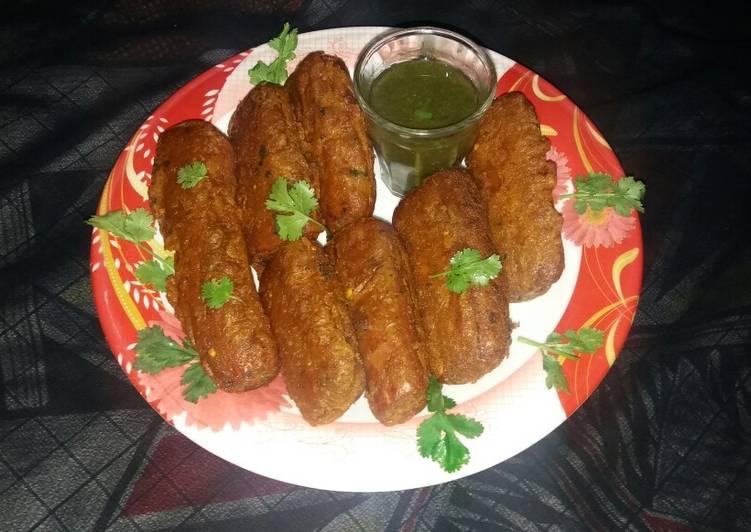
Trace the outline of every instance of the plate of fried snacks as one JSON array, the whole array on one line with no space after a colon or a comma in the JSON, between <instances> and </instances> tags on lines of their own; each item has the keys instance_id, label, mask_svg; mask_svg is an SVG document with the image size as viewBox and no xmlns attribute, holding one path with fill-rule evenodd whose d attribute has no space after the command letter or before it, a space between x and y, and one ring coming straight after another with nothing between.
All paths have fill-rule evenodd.
<instances>
[{"instance_id":1,"label":"plate of fried snacks","mask_svg":"<svg viewBox=\"0 0 751 532\"><path fill-rule=\"evenodd\" d=\"M487 469L526 449L564 422L592 393L619 356L636 312L641 283L643 254L639 213L643 211L644 184L625 174L608 142L571 100L534 72L495 52L485 51L495 71L494 84L465 157L449 168L436 169L400 198L385 183L365 109L352 81L362 50L391 29L376 27L343 28L299 34L287 25L270 42L228 59L187 83L153 112L125 146L104 187L96 214L92 216L91 273L98 315L113 355L135 388L162 417L195 443L242 468L285 482L321 489L370 492L409 489L450 481ZM417 120L436 120L441 108L420 107L394 96L403 82L391 80L382 97Z\"/></svg>"}]
</instances>

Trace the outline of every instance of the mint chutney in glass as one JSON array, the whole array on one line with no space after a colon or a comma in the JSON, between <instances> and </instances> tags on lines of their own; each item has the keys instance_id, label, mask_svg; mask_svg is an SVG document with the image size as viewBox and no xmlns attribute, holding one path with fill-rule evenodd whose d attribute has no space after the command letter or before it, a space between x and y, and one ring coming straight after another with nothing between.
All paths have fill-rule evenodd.
<instances>
[{"instance_id":1,"label":"mint chutney in glass","mask_svg":"<svg viewBox=\"0 0 751 532\"><path fill-rule=\"evenodd\" d=\"M426 177L440 170L460 164L471 149L477 134L479 120L491 103L494 95L496 79L493 65L484 50L461 35L437 28L421 27L391 32L373 42L361 53L355 69L354 82L356 96L365 114L369 133L378 157L381 178L394 194L402 196Z\"/></svg>"},{"instance_id":2,"label":"mint chutney in glass","mask_svg":"<svg viewBox=\"0 0 751 532\"><path fill-rule=\"evenodd\" d=\"M374 110L381 116L400 126L422 129L434 129L457 123L472 114L480 103L477 89L469 78L459 70L444 62L428 58L422 58L395 64L381 73L371 86L370 102Z\"/></svg>"}]
</instances>

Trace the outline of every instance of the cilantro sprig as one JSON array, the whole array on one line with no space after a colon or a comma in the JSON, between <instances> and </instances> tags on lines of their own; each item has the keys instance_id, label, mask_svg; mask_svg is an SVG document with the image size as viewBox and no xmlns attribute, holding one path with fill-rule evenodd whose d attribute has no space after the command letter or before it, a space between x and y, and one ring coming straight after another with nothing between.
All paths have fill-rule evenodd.
<instances>
[{"instance_id":1,"label":"cilantro sprig","mask_svg":"<svg viewBox=\"0 0 751 532\"><path fill-rule=\"evenodd\" d=\"M153 217L144 208L138 208L126 214L123 210L109 212L103 215L93 216L86 222L90 225L109 232L116 236L129 241L138 245L141 241L148 241L154 237L155 231L152 226L153 222Z\"/></svg>"},{"instance_id":2,"label":"cilantro sprig","mask_svg":"<svg viewBox=\"0 0 751 532\"><path fill-rule=\"evenodd\" d=\"M181 383L186 386L183 391L184 398L195 404L200 398L205 397L216 390L216 385L204 371L198 359L199 354L187 339L183 340L182 344L166 336L159 326L154 325L139 331L136 347L137 356L135 366L137 370L150 374L158 373L165 369L180 366L192 362L182 375Z\"/></svg>"},{"instance_id":3,"label":"cilantro sprig","mask_svg":"<svg viewBox=\"0 0 751 532\"><path fill-rule=\"evenodd\" d=\"M258 61L256 65L249 70L249 75L250 83L256 85L262 82L267 82L281 85L285 82L288 76L286 68L287 62L295 58L294 52L298 41L296 28L290 29L289 23L285 23L281 33L276 37L269 41L269 46L277 52L277 57L268 65L262 61Z\"/></svg>"},{"instance_id":4,"label":"cilantro sprig","mask_svg":"<svg viewBox=\"0 0 751 532\"><path fill-rule=\"evenodd\" d=\"M458 434L468 438L474 438L482 434L484 429L481 423L469 417L459 414L449 414L445 411L457 406L454 400L442 394L442 385L431 375L428 387L428 411L433 412L433 416L423 421L417 429L417 440L418 450L421 455L436 462L447 472L451 473L457 471L469 462L470 453L466 446L460 441Z\"/></svg>"},{"instance_id":5,"label":"cilantro sprig","mask_svg":"<svg viewBox=\"0 0 751 532\"><path fill-rule=\"evenodd\" d=\"M167 278L174 273L174 258L170 256L160 260L154 259L144 262L135 269L135 274L139 281L145 284L150 284L159 291L165 291Z\"/></svg>"},{"instance_id":6,"label":"cilantro sprig","mask_svg":"<svg viewBox=\"0 0 751 532\"><path fill-rule=\"evenodd\" d=\"M183 374L181 382L186 387L183 392L183 396L188 402L196 403L201 398L206 397L210 394L216 391L216 385L205 372L199 361L196 361L188 367Z\"/></svg>"},{"instance_id":7,"label":"cilantro sprig","mask_svg":"<svg viewBox=\"0 0 751 532\"><path fill-rule=\"evenodd\" d=\"M207 168L204 162L197 160L180 168L177 174L177 183L184 189L190 189L194 187L202 180L207 177Z\"/></svg>"},{"instance_id":8,"label":"cilantro sprig","mask_svg":"<svg viewBox=\"0 0 751 532\"><path fill-rule=\"evenodd\" d=\"M202 284L201 293L202 298L210 309L216 309L220 308L230 300L234 298L232 294L234 289L234 285L232 281L229 277L225 276L219 279L212 279Z\"/></svg>"},{"instance_id":9,"label":"cilantro sprig","mask_svg":"<svg viewBox=\"0 0 751 532\"><path fill-rule=\"evenodd\" d=\"M310 184L303 180L295 182L290 188L286 177L279 177L274 183L268 198L265 203L267 209L280 214L276 214L275 221L278 236L283 240L288 241L299 240L307 223L311 222L319 226L328 232L327 228L321 223L309 215L318 207L318 201Z\"/></svg>"},{"instance_id":10,"label":"cilantro sprig","mask_svg":"<svg viewBox=\"0 0 751 532\"><path fill-rule=\"evenodd\" d=\"M548 388L555 387L558 391L570 392L567 380L562 370L562 359L578 360L581 354L591 354L601 347L603 340L603 332L597 328L583 327L577 330L569 329L563 335L554 332L549 335L544 343L521 336L517 338L520 342L540 349L543 355L543 368L546 373L545 383Z\"/></svg>"},{"instance_id":11,"label":"cilantro sprig","mask_svg":"<svg viewBox=\"0 0 751 532\"><path fill-rule=\"evenodd\" d=\"M101 215L92 216L86 223L91 226L108 232L117 237L135 244L138 248L151 255L152 259L142 264L136 269L135 274L139 281L145 284L150 284L160 291L164 291L166 287L166 281L168 277L174 274L174 259L170 257L163 258L156 254L142 243L154 239L153 217L144 208L138 208L126 214L123 210L114 211Z\"/></svg>"},{"instance_id":12,"label":"cilantro sprig","mask_svg":"<svg viewBox=\"0 0 751 532\"><path fill-rule=\"evenodd\" d=\"M463 293L472 285L485 286L500 273L502 266L500 257L495 253L483 259L479 250L472 248L466 248L454 254L450 260L450 270L431 275L430 278L436 278L442 276L446 276L445 284L450 291L457 293Z\"/></svg>"},{"instance_id":13,"label":"cilantro sprig","mask_svg":"<svg viewBox=\"0 0 751 532\"><path fill-rule=\"evenodd\" d=\"M578 214L583 214L589 208L594 212L600 212L607 207L612 207L620 216L629 216L633 210L644 213L642 202L646 189L644 183L630 176L625 177L615 182L610 175L603 173L591 173L587 176L578 176L575 180L575 192L568 194L561 195L560 199L575 198L574 208Z\"/></svg>"}]
</instances>

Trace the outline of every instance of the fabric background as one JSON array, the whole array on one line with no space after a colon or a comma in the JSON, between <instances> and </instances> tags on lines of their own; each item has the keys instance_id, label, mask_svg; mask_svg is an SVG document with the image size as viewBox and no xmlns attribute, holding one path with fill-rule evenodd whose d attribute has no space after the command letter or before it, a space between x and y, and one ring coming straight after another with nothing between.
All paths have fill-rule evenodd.
<instances>
[{"instance_id":1,"label":"fabric background","mask_svg":"<svg viewBox=\"0 0 751 532\"><path fill-rule=\"evenodd\" d=\"M386 530L749 530L751 526L751 218L747 203L751 197L751 94L747 74L751 43L747 20L733 6L684 2L540 2L355 0L121 0L4 3L0 10L0 432L0 530ZM92 213L108 173L129 137L155 107L187 81L226 57L270 39L286 19L303 31L343 26L431 24L453 28L538 72L572 98L602 130L626 170L648 184L644 217L645 271L642 297L632 332L618 361L587 403L557 430L515 458L464 480L430 488L385 494L331 493L283 484L237 468L204 451L165 424L129 384L104 342L95 312L87 267L90 231L82 222Z\"/></svg>"}]
</instances>

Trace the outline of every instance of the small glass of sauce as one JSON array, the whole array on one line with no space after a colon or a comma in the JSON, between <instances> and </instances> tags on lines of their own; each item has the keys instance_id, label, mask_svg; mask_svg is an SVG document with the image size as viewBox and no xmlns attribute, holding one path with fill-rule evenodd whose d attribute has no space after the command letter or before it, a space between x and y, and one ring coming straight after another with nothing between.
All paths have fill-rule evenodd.
<instances>
[{"instance_id":1,"label":"small glass of sauce","mask_svg":"<svg viewBox=\"0 0 751 532\"><path fill-rule=\"evenodd\" d=\"M432 27L418 27L389 32L370 43L362 52L355 67L354 80L355 93L367 119L368 131L376 149L382 178L392 192L401 197L432 173L459 164L470 151L476 137L479 120L490 105L495 94L496 76L492 62L484 50L468 39L454 32Z\"/></svg>"}]
</instances>

